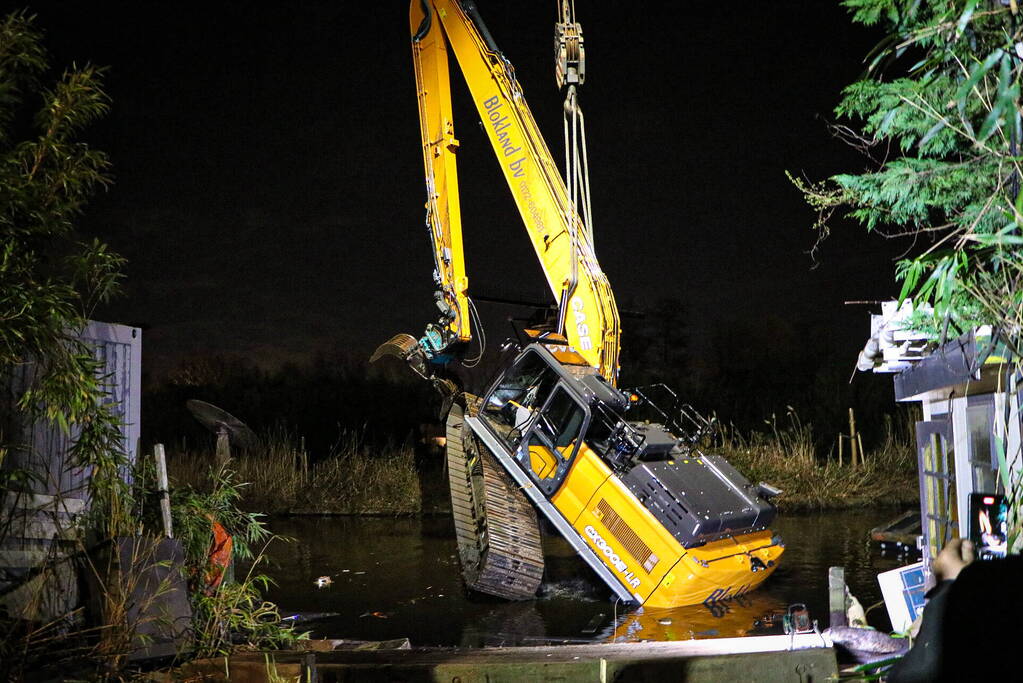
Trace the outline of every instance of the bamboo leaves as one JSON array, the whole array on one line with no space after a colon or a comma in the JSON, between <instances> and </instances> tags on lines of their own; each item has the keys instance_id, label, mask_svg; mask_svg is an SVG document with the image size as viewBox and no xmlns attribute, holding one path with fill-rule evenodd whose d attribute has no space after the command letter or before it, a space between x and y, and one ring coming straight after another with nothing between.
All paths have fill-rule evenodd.
<instances>
[{"instance_id":1,"label":"bamboo leaves","mask_svg":"<svg viewBox=\"0 0 1023 683\"><path fill-rule=\"evenodd\" d=\"M918 303L932 303L936 317L942 317L952 310L955 296L959 294L960 286L959 277L968 270L968 257L963 251L948 250L929 254L925 257L902 261L896 277L903 279L903 287L899 297L900 303L911 296Z\"/></svg>"},{"instance_id":2,"label":"bamboo leaves","mask_svg":"<svg viewBox=\"0 0 1023 683\"><path fill-rule=\"evenodd\" d=\"M966 5L957 23L956 30L958 36L961 36L969 23L978 4L979 4L979 0L967 0Z\"/></svg>"},{"instance_id":3,"label":"bamboo leaves","mask_svg":"<svg viewBox=\"0 0 1023 683\"><path fill-rule=\"evenodd\" d=\"M107 113L110 101L103 89L103 70L90 65L69 68L48 88L43 86L49 61L33 17L22 11L0 17L0 375L24 366L30 382L19 396L6 399L0 409L20 412L19 423L46 421L73 437L72 464L91 468L90 494L98 532L113 535L131 527L123 514L130 495L120 474L126 460L118 422L108 406L105 385L92 349L76 338L97 303L116 293L124 261L96 239L82 244L74 239L74 223L95 191L110 182L108 157L76 138L83 129Z\"/></svg>"},{"instance_id":4,"label":"bamboo leaves","mask_svg":"<svg viewBox=\"0 0 1023 683\"><path fill-rule=\"evenodd\" d=\"M1003 52L998 61L1000 65L995 97L991 103L990 111L983 124L978 135L978 142L985 142L997 128L1005 124L1004 116L1011 112L1016 112L1020 94L1019 82L1013 73L1012 60L1008 53Z\"/></svg>"},{"instance_id":5,"label":"bamboo leaves","mask_svg":"<svg viewBox=\"0 0 1023 683\"><path fill-rule=\"evenodd\" d=\"M960 116L965 115L965 109L967 101L973 90L988 71L1005 57L1005 53L1000 47L988 55L986 59L977 66L970 72L969 76L962 84L959 88L956 94L956 101Z\"/></svg>"},{"instance_id":6,"label":"bamboo leaves","mask_svg":"<svg viewBox=\"0 0 1023 683\"><path fill-rule=\"evenodd\" d=\"M918 313L911 325L939 342L982 324L992 325L1000 340L1016 353L1012 376L1019 376L1023 343L1023 189L1023 106L1019 84L1023 73L1023 27L1015 0L844 0L855 21L867 24L886 23L890 35L869 55L869 77L847 87L835 112L854 121L847 136L871 156L872 165L865 173L836 175L824 183L796 183L820 216L815 227L828 234L827 220L840 207L867 229L912 237L911 256L897 263L896 279L902 282L899 300L911 300ZM1019 484L1010 480L1004 442L998 441L999 468L1006 491ZM1021 492L1014 491L1014 537L1019 540ZM914 64L902 70L901 60L911 53ZM852 127L859 122L861 135Z\"/></svg>"},{"instance_id":7,"label":"bamboo leaves","mask_svg":"<svg viewBox=\"0 0 1023 683\"><path fill-rule=\"evenodd\" d=\"M1003 329L1023 330L1023 311L1016 305L1023 282L1023 195L1021 186L1023 127L1020 85L1023 69L1023 26L1009 4L976 0L844 0L855 22L887 25L888 35L869 56L868 76L846 87L835 113L848 120L849 136L872 160L866 172L837 174L824 183L799 183L808 201L819 213L817 226L825 235L830 229L826 221L839 209L871 231L914 238L913 253L897 267L896 276L901 282L900 298L934 306L934 316L956 323L962 330L977 322L1001 325Z\"/></svg>"}]
</instances>

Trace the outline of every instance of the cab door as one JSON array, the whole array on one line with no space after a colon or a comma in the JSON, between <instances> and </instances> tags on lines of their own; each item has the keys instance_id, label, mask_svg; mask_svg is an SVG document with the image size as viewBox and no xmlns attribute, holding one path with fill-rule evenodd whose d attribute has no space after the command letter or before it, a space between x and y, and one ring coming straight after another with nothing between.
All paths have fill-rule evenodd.
<instances>
[{"instance_id":1,"label":"cab door","mask_svg":"<svg viewBox=\"0 0 1023 683\"><path fill-rule=\"evenodd\" d=\"M558 384L532 423L520 446L518 456L524 467L539 487L550 497L562 484L581 443L589 417L587 409L563 384Z\"/></svg>"}]
</instances>

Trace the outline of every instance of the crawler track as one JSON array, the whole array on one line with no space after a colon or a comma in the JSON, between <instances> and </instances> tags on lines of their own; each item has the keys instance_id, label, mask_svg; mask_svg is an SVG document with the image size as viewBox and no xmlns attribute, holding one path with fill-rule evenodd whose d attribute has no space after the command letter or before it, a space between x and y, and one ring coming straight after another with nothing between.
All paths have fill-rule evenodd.
<instances>
[{"instance_id":1,"label":"crawler track","mask_svg":"<svg viewBox=\"0 0 1023 683\"><path fill-rule=\"evenodd\" d=\"M463 422L465 410L457 403L452 406L447 422L446 450L453 515L463 576L468 587L479 592L514 600L533 599L542 579L544 565L540 533L535 510L509 476ZM466 395L468 410L475 412L478 406L478 398Z\"/></svg>"}]
</instances>

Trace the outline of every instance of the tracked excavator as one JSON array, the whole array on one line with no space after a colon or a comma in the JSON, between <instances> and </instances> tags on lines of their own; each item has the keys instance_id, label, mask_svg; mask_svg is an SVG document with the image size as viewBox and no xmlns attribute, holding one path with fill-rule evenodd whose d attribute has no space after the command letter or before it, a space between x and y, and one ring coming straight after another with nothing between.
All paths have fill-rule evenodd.
<instances>
[{"instance_id":1,"label":"tracked excavator","mask_svg":"<svg viewBox=\"0 0 1023 683\"><path fill-rule=\"evenodd\" d=\"M411 0L410 24L427 190L427 219L435 260L436 303L442 314L419 338L400 333L381 346L373 356L398 355L447 397L446 460L459 555L465 583L472 590L514 600L535 598L545 572L539 518L544 518L621 601L653 607L672 607L725 600L755 589L774 571L785 546L769 527L776 512L769 499L779 491L765 484L753 485L723 458L700 450L707 424L668 392L669 403L657 402L652 388L618 389L620 324L614 296L594 253L585 147L578 144L585 131L576 91L586 78L582 34L570 0L561 1L556 29L556 75L565 97L566 181L562 177L531 114L513 70L470 0ZM463 253L456 161L459 144L454 134L448 64L450 51L456 58L555 301L557 313L545 324L519 328L514 355L480 395L468 393L443 368L462 361L479 320L469 292ZM635 419L645 409L654 419Z\"/></svg>"}]
</instances>

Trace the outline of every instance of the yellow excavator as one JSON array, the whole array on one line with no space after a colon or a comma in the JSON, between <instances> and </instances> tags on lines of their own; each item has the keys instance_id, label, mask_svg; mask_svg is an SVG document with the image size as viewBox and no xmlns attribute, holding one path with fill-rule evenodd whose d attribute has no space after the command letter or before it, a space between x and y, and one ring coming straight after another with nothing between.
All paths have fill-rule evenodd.
<instances>
[{"instance_id":1,"label":"yellow excavator","mask_svg":"<svg viewBox=\"0 0 1023 683\"><path fill-rule=\"evenodd\" d=\"M707 425L668 391L671 405L656 404L653 389L617 389L620 324L614 297L594 254L584 150L577 143L585 131L576 93L586 76L582 34L570 0L561 1L556 29L556 74L565 98L566 185L529 110L514 71L469 0L411 0L410 23L427 189L427 221L434 249L436 300L442 316L419 338L401 333L379 347L372 359L396 354L448 396L446 455L459 558L468 588L507 599L531 599L537 594L545 569L538 512L621 601L653 607L673 607L726 600L757 588L776 567L785 546L768 528L776 512L769 499L780 492L765 484L752 485L723 458L699 450ZM547 323L518 329L517 352L480 396L463 391L442 366L461 363L478 319L469 291L463 255L456 161L459 144L453 126L448 59L453 51L555 300L558 312ZM637 411L655 415L653 420L635 420Z\"/></svg>"}]
</instances>

